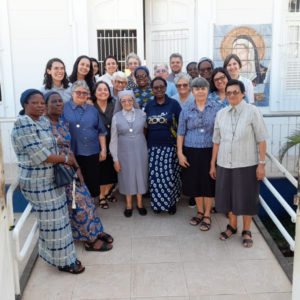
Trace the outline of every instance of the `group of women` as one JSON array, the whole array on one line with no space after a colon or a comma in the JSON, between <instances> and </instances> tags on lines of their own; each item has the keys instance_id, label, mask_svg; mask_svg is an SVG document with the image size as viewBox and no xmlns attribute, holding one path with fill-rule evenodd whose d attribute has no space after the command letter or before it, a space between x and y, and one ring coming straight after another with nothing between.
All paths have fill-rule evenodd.
<instances>
[{"instance_id":1,"label":"group of women","mask_svg":"<svg viewBox=\"0 0 300 300\"><path fill-rule=\"evenodd\" d=\"M112 249L113 237L103 231L101 220L96 214L96 203L103 209L108 209L111 202L117 201L112 192L118 182L119 192L126 197L125 217L131 217L133 210L133 195L137 198L136 208L141 217L147 214L142 195L150 191L151 209L156 213L167 212L174 216L181 193L195 199L198 212L190 221L192 226L200 225L200 230L208 231L212 225L210 215L214 197L217 211L229 215L229 223L226 230L220 234L220 240L226 240L237 231L237 215L243 215L244 225L242 233L244 247L251 247L253 242L250 229L252 217L258 210L259 181L264 177L264 166L267 132L261 115L257 107L248 103L254 102L253 92L246 79L241 78L238 73L241 63L234 53L225 59L223 68L215 68L210 58L202 58L199 63L191 62L187 67L188 73L177 73L173 83L166 80L168 76L168 65L155 65L152 81L148 68L141 65L141 61L135 53L129 53L126 62L131 74L127 77L118 68L118 60L112 55L104 60L104 75L99 76L99 66L97 60L82 55L75 61L72 73L68 78L64 63L55 57L47 63L44 76L44 85L41 90L29 89L22 94L20 101L23 108L12 132L12 142L19 161L21 191L32 204L37 213L40 226L39 253L44 260L64 271L76 274L83 272L84 268L76 256L73 240L83 241L86 251L107 251ZM57 164L63 164L65 168L74 168L79 181L59 188L55 183L54 171Z\"/></svg>"}]
</instances>

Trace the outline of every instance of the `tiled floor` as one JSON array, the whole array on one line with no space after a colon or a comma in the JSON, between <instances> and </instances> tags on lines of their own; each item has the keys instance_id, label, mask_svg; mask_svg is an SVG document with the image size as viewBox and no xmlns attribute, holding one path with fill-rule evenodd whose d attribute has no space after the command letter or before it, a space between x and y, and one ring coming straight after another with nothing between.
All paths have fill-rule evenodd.
<instances>
[{"instance_id":1,"label":"tiled floor","mask_svg":"<svg viewBox=\"0 0 300 300\"><path fill-rule=\"evenodd\" d=\"M193 227L188 224L190 218L195 214L196 209L187 208L187 199L183 199L179 205L177 214L173 216L166 214L154 215L148 208L148 215L144 217L140 216L135 209L132 219L123 217L124 199L118 195L119 201L110 205L110 210L98 210L106 232L112 234L115 239L113 249L107 253L86 252L80 243L76 244L78 257L86 267L85 272L79 275L73 275L60 272L38 259L23 295L23 300L97 300L103 299L130 300L258 300L286 300L291 299L291 285L269 248L255 226L252 227L254 242L253 248L247 249L242 247L240 232L224 243L218 239L219 232L225 229L227 222L225 216L218 214L212 215L212 229L208 232L201 232L198 227ZM149 207L149 198L145 206Z\"/></svg>"}]
</instances>

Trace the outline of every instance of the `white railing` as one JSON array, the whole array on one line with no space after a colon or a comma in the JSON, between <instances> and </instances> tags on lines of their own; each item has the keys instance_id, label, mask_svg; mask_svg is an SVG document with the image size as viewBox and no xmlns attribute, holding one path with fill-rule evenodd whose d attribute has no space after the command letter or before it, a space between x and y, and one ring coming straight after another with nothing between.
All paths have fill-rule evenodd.
<instances>
[{"instance_id":1,"label":"white railing","mask_svg":"<svg viewBox=\"0 0 300 300\"><path fill-rule=\"evenodd\" d=\"M32 207L30 203L29 203L19 219L15 225L15 222L13 208L13 194L19 183L17 178L10 186L8 190L6 198L7 200L7 206L9 226L10 233L11 249L13 249L14 278L14 282L16 295L20 295L21 291L20 290L20 282L19 267L19 263L22 262L28 253L33 242L35 233L38 229L38 224L36 220L33 225L30 232L27 237L22 249L20 249L20 233L23 227L31 212Z\"/></svg>"},{"instance_id":2,"label":"white railing","mask_svg":"<svg viewBox=\"0 0 300 300\"><path fill-rule=\"evenodd\" d=\"M261 204L269 216L290 246L290 250L294 251L295 247L295 241L290 235L284 227L280 221L272 211L263 198L260 195L259 198ZM291 220L294 224L296 221L296 213L274 187L267 178L264 178L263 182L270 191L286 211L291 217ZM296 179L287 171L273 155L267 152L267 156L273 164L277 166L284 176L286 178L297 188L298 183Z\"/></svg>"}]
</instances>

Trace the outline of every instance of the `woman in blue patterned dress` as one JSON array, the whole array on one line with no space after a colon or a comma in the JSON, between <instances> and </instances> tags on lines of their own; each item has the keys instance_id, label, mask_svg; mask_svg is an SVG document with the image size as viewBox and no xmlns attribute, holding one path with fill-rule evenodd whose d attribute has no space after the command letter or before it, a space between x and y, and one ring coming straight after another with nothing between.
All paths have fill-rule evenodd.
<instances>
[{"instance_id":1,"label":"woman in blue patterned dress","mask_svg":"<svg viewBox=\"0 0 300 300\"><path fill-rule=\"evenodd\" d=\"M56 141L51 131L51 127L49 121L43 117L45 106L43 95L40 91L32 89L24 91L21 97L21 104L24 109L20 113L14 125L11 136L12 143L19 162L19 180L21 192L24 196L32 205L36 213L40 230L39 235L39 253L40 257L50 264L59 268L59 270L77 274L83 272L85 268L81 264L76 258L75 248L73 241L71 228L69 220L67 202L64 188L56 186L54 180L54 163L65 163L71 165L75 162L72 154L64 155L59 155L56 150Z\"/></svg>"},{"instance_id":2,"label":"woman in blue patterned dress","mask_svg":"<svg viewBox=\"0 0 300 300\"><path fill-rule=\"evenodd\" d=\"M149 172L151 207L154 212L158 213L162 211L168 211L171 215L176 213L176 204L180 198L181 181L180 180L180 168L176 152L176 135L178 119L181 109L179 103L166 95L167 83L162 77L157 77L150 83L155 96L154 100L149 102L144 109L147 115L149 160Z\"/></svg>"},{"instance_id":3,"label":"woman in blue patterned dress","mask_svg":"<svg viewBox=\"0 0 300 300\"><path fill-rule=\"evenodd\" d=\"M81 186L76 185L75 189L76 209L72 209L73 192L73 185L71 184L66 186L66 193L72 230L74 240L83 241L85 246L85 249L89 251L106 251L112 249L112 244L113 240L111 236L103 232L103 227L99 217L97 217L95 204L85 184L77 161L75 160L74 166L77 170L77 174L80 180ZM61 96L56 92L48 92L45 96L46 107L47 107L46 115L49 120L50 121L53 135L56 137L59 153L65 155L72 153L71 149L71 139L68 122L65 118L61 117L64 105Z\"/></svg>"}]
</instances>

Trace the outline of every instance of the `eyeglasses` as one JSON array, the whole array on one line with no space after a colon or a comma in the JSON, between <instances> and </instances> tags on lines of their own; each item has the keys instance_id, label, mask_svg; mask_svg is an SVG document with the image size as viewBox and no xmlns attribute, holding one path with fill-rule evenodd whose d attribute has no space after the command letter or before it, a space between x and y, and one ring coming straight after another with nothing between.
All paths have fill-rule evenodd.
<instances>
[{"instance_id":1,"label":"eyeglasses","mask_svg":"<svg viewBox=\"0 0 300 300\"><path fill-rule=\"evenodd\" d=\"M137 74L136 79L145 79L149 77L146 75L138 75Z\"/></svg>"},{"instance_id":2,"label":"eyeglasses","mask_svg":"<svg viewBox=\"0 0 300 300\"><path fill-rule=\"evenodd\" d=\"M156 86L152 88L152 89L156 91L160 90L164 90L166 87L163 85L159 85L161 86Z\"/></svg>"},{"instance_id":3,"label":"eyeglasses","mask_svg":"<svg viewBox=\"0 0 300 300\"><path fill-rule=\"evenodd\" d=\"M127 81L126 80L122 81L118 80L115 80L115 83L118 85L123 85L127 84Z\"/></svg>"},{"instance_id":4,"label":"eyeglasses","mask_svg":"<svg viewBox=\"0 0 300 300\"><path fill-rule=\"evenodd\" d=\"M216 78L214 78L214 82L217 83L219 81L223 81L224 80L226 76L224 74L223 76Z\"/></svg>"},{"instance_id":5,"label":"eyeglasses","mask_svg":"<svg viewBox=\"0 0 300 300\"><path fill-rule=\"evenodd\" d=\"M129 100L122 100L121 103L122 104L128 103L129 104L133 102L133 100L131 99L127 99Z\"/></svg>"},{"instance_id":6,"label":"eyeglasses","mask_svg":"<svg viewBox=\"0 0 300 300\"><path fill-rule=\"evenodd\" d=\"M176 87L179 88L185 88L189 86L190 85L186 83L184 84L176 84Z\"/></svg>"},{"instance_id":7,"label":"eyeglasses","mask_svg":"<svg viewBox=\"0 0 300 300\"><path fill-rule=\"evenodd\" d=\"M225 93L227 97L229 97L233 95L235 96L239 94L241 92L237 90L235 90L231 92L231 91Z\"/></svg>"},{"instance_id":8,"label":"eyeglasses","mask_svg":"<svg viewBox=\"0 0 300 300\"><path fill-rule=\"evenodd\" d=\"M164 69L159 70L159 69L154 72L159 73L165 73L168 71Z\"/></svg>"},{"instance_id":9,"label":"eyeglasses","mask_svg":"<svg viewBox=\"0 0 300 300\"><path fill-rule=\"evenodd\" d=\"M212 71L212 67L207 67L209 68L200 68L199 71L203 73L206 72L211 72Z\"/></svg>"},{"instance_id":10,"label":"eyeglasses","mask_svg":"<svg viewBox=\"0 0 300 300\"><path fill-rule=\"evenodd\" d=\"M78 97L83 96L85 97L89 95L89 93L88 92L74 91L73 91Z\"/></svg>"}]
</instances>

